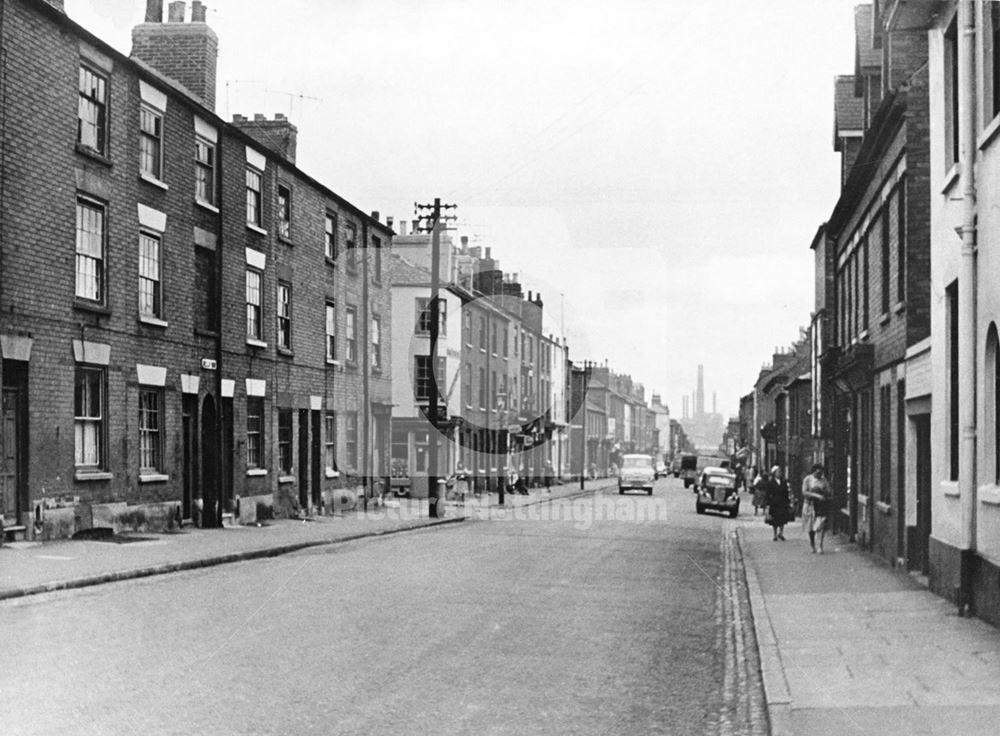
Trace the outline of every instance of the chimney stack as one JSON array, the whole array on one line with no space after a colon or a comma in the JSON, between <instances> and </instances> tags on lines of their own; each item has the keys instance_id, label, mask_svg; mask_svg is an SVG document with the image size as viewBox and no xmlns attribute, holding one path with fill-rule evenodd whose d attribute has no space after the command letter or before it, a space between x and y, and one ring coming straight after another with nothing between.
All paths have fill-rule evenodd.
<instances>
[{"instance_id":1,"label":"chimney stack","mask_svg":"<svg viewBox=\"0 0 1000 736\"><path fill-rule=\"evenodd\" d=\"M407 234L408 226L407 221L401 220L399 224L399 236L406 236Z\"/></svg>"},{"instance_id":2,"label":"chimney stack","mask_svg":"<svg viewBox=\"0 0 1000 736\"><path fill-rule=\"evenodd\" d=\"M200 0L193 0L192 5L192 12L191 23L206 23L206 15L207 9Z\"/></svg>"},{"instance_id":3,"label":"chimney stack","mask_svg":"<svg viewBox=\"0 0 1000 736\"><path fill-rule=\"evenodd\" d=\"M170 79L200 101L211 110L215 110L218 38L214 31L204 23L205 6L198 1L193 4L192 23L185 23L186 1L178 0L170 3L168 9L168 23L162 23L163 0L147 0L145 22L133 28L131 57L146 64Z\"/></svg>"},{"instance_id":4,"label":"chimney stack","mask_svg":"<svg viewBox=\"0 0 1000 736\"><path fill-rule=\"evenodd\" d=\"M295 164L297 148L297 127L287 120L284 114L276 113L273 120L268 120L264 114L255 113L253 121L248 121L244 115L233 115L233 124L242 131L264 147L280 156L290 163Z\"/></svg>"},{"instance_id":5,"label":"chimney stack","mask_svg":"<svg viewBox=\"0 0 1000 736\"><path fill-rule=\"evenodd\" d=\"M372 211L371 214L371 218L376 221L380 223L380 212L378 211Z\"/></svg>"},{"instance_id":6,"label":"chimney stack","mask_svg":"<svg viewBox=\"0 0 1000 736\"><path fill-rule=\"evenodd\" d=\"M184 23L184 19L186 8L186 0L175 0L168 5L168 22L173 23Z\"/></svg>"},{"instance_id":7,"label":"chimney stack","mask_svg":"<svg viewBox=\"0 0 1000 736\"><path fill-rule=\"evenodd\" d=\"M147 0L147 7L145 17L145 23L162 23L163 17L163 0Z\"/></svg>"},{"instance_id":8,"label":"chimney stack","mask_svg":"<svg viewBox=\"0 0 1000 736\"><path fill-rule=\"evenodd\" d=\"M387 216L386 219L386 225L389 229L393 229L394 221L394 217L392 216Z\"/></svg>"}]
</instances>

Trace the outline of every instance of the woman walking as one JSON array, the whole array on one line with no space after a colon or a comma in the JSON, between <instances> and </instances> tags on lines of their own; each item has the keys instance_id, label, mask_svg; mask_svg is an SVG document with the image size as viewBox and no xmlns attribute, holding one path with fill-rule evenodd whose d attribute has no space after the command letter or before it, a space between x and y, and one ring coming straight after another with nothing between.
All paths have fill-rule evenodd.
<instances>
[{"instance_id":1,"label":"woman walking","mask_svg":"<svg viewBox=\"0 0 1000 736\"><path fill-rule=\"evenodd\" d=\"M771 467L770 479L765 484L766 496L766 509L765 522L773 527L773 540L786 541L783 532L784 527L791 518L790 500L788 483L784 480L780 466Z\"/></svg>"},{"instance_id":2,"label":"woman walking","mask_svg":"<svg viewBox=\"0 0 1000 736\"><path fill-rule=\"evenodd\" d=\"M824 467L818 464L813 466L811 474L806 477L803 483L802 493L804 502L803 513L803 527L808 533L812 553L817 553L816 540L816 535L819 534L819 553L823 555L823 546L832 493L828 482L824 476Z\"/></svg>"}]
</instances>

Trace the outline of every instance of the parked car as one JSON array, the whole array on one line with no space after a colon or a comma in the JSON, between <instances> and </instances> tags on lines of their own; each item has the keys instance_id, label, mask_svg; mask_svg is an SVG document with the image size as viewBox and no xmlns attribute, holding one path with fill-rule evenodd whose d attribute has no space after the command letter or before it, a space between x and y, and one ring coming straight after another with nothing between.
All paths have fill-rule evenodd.
<instances>
[{"instance_id":1,"label":"parked car","mask_svg":"<svg viewBox=\"0 0 1000 736\"><path fill-rule=\"evenodd\" d=\"M650 455L642 454L625 454L622 459L622 466L619 473L618 480L619 494L624 494L625 490L637 489L646 491L648 495L652 495L656 474L654 462Z\"/></svg>"},{"instance_id":2,"label":"parked car","mask_svg":"<svg viewBox=\"0 0 1000 736\"><path fill-rule=\"evenodd\" d=\"M703 514L708 509L728 512L733 519L739 514L740 497L736 482L736 474L725 468L712 466L703 469L696 486L696 510L698 514Z\"/></svg>"},{"instance_id":3,"label":"parked car","mask_svg":"<svg viewBox=\"0 0 1000 736\"><path fill-rule=\"evenodd\" d=\"M655 475L657 479L667 476L669 472L667 467L665 463L661 460L656 462L655 469Z\"/></svg>"}]
</instances>

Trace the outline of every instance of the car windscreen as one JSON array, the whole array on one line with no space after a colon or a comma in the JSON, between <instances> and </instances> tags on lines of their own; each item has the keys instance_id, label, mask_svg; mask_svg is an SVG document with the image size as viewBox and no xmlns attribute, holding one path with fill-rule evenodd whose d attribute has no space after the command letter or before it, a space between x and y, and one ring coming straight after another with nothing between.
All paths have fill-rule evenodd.
<instances>
[{"instance_id":1,"label":"car windscreen","mask_svg":"<svg viewBox=\"0 0 1000 736\"><path fill-rule=\"evenodd\" d=\"M651 468L651 460L646 457L625 457L623 460L623 469L647 469Z\"/></svg>"}]
</instances>

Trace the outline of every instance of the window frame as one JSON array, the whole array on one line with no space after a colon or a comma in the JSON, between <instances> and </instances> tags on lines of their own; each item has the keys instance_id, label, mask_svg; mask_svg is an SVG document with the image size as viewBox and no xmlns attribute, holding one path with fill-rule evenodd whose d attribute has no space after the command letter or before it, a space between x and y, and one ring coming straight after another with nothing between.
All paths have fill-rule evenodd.
<instances>
[{"instance_id":1,"label":"window frame","mask_svg":"<svg viewBox=\"0 0 1000 736\"><path fill-rule=\"evenodd\" d=\"M373 370L382 371L381 328L381 319L380 315L372 315L371 320L371 344L372 348L371 367Z\"/></svg>"},{"instance_id":2,"label":"window frame","mask_svg":"<svg viewBox=\"0 0 1000 736\"><path fill-rule=\"evenodd\" d=\"M140 228L139 234L138 273L139 284L138 289L139 315L156 319L163 319L163 289L162 278L163 266L162 261L163 255L162 234L148 228ZM142 248L145 242L155 244L157 256L153 259L146 257ZM143 263L155 263L156 270L155 277L143 273ZM147 296L151 296L153 304L151 310L146 309ZM146 294L144 286L147 282L151 284L151 295Z\"/></svg>"},{"instance_id":3,"label":"window frame","mask_svg":"<svg viewBox=\"0 0 1000 736\"><path fill-rule=\"evenodd\" d=\"M327 362L336 362L337 358L336 341L337 328L336 319L336 303L331 300L327 300L325 304L325 320L326 350L326 358Z\"/></svg>"},{"instance_id":4,"label":"window frame","mask_svg":"<svg viewBox=\"0 0 1000 736\"><path fill-rule=\"evenodd\" d=\"M139 112L139 140L140 174L159 182L163 182L164 112L147 103L141 102ZM152 132L146 129L146 121L151 119L154 123ZM147 150L147 146L152 146L152 150ZM148 168L149 164L153 168Z\"/></svg>"},{"instance_id":5,"label":"window frame","mask_svg":"<svg viewBox=\"0 0 1000 736\"><path fill-rule=\"evenodd\" d=\"M264 451L266 436L265 408L264 397L258 396L246 396L246 465L248 470L266 469L265 455Z\"/></svg>"},{"instance_id":6,"label":"window frame","mask_svg":"<svg viewBox=\"0 0 1000 736\"><path fill-rule=\"evenodd\" d=\"M336 450L337 436L337 414L333 411L326 411L324 415L324 466L327 474L338 472L338 468L336 458L337 454Z\"/></svg>"},{"instance_id":7,"label":"window frame","mask_svg":"<svg viewBox=\"0 0 1000 736\"><path fill-rule=\"evenodd\" d=\"M353 365L357 363L358 354L357 349L357 308L352 305L348 305L345 309L345 359L348 363Z\"/></svg>"},{"instance_id":8,"label":"window frame","mask_svg":"<svg viewBox=\"0 0 1000 736\"><path fill-rule=\"evenodd\" d=\"M277 438L278 460L278 470L281 475L288 476L294 474L293 417L293 410L286 408L278 408L278 434Z\"/></svg>"},{"instance_id":9,"label":"window frame","mask_svg":"<svg viewBox=\"0 0 1000 736\"><path fill-rule=\"evenodd\" d=\"M107 157L109 149L109 105L110 79L107 73L99 71L92 65L81 61L79 65L78 94L77 129L76 144L87 151L95 153L103 157ZM84 105L92 106L96 113L94 122L87 121L87 125L94 129L94 145L85 139L84 132L85 128ZM100 83L97 87L101 89L101 93L96 93L93 86L89 93L85 93L84 87L85 79L88 74Z\"/></svg>"},{"instance_id":10,"label":"window frame","mask_svg":"<svg viewBox=\"0 0 1000 736\"><path fill-rule=\"evenodd\" d=\"M433 375L430 370L430 355L426 354L413 355L414 364L413 385L414 397L417 403L430 402L430 381L435 380L438 386L438 399L439 405L445 397L441 388L446 385L446 358L442 356L437 356L437 374Z\"/></svg>"},{"instance_id":11,"label":"window frame","mask_svg":"<svg viewBox=\"0 0 1000 736\"><path fill-rule=\"evenodd\" d=\"M107 204L78 192L76 210L75 277L74 295L76 299L98 306L107 306L107 255L108 247ZM81 236L85 231L81 227L81 214L82 210L89 210L99 214L100 231L99 236L100 256L96 256L81 249ZM94 273L91 278L97 283L93 285L93 291L97 293L96 297L81 292L81 276L88 277L80 268L81 258L95 264Z\"/></svg>"},{"instance_id":12,"label":"window frame","mask_svg":"<svg viewBox=\"0 0 1000 736\"><path fill-rule=\"evenodd\" d=\"M358 461L359 457L358 448L358 436L359 430L358 415L358 411L349 411L345 413L345 452L347 465L356 472L358 468Z\"/></svg>"},{"instance_id":13,"label":"window frame","mask_svg":"<svg viewBox=\"0 0 1000 736\"><path fill-rule=\"evenodd\" d=\"M108 371L106 366L79 363L75 365L74 384L74 467L78 472L91 473L106 471L108 466L107 427L108 411L107 390ZM88 462L86 428L93 426L92 432L95 460ZM97 409L97 414L81 412L84 404L88 410ZM95 384L98 394L95 400L91 393ZM84 395L79 394L82 386L89 392ZM87 380L88 384L83 386L81 379ZM95 381L94 385L89 384L90 379Z\"/></svg>"},{"instance_id":14,"label":"window frame","mask_svg":"<svg viewBox=\"0 0 1000 736\"><path fill-rule=\"evenodd\" d=\"M263 303L264 275L262 271L248 266L246 270L246 290L245 294L246 306L246 335L247 339L259 341L263 341ZM255 277L258 281L256 287L257 301L251 301L251 277ZM255 324L255 329L251 326Z\"/></svg>"},{"instance_id":15,"label":"window frame","mask_svg":"<svg viewBox=\"0 0 1000 736\"><path fill-rule=\"evenodd\" d=\"M382 280L382 244L380 238L373 236L372 241L373 256L372 263L372 281L376 284L381 284Z\"/></svg>"},{"instance_id":16,"label":"window frame","mask_svg":"<svg viewBox=\"0 0 1000 736\"><path fill-rule=\"evenodd\" d=\"M357 227L356 223L348 221L345 227L345 265L349 272L356 272L358 267L357 256Z\"/></svg>"},{"instance_id":17,"label":"window frame","mask_svg":"<svg viewBox=\"0 0 1000 736\"><path fill-rule=\"evenodd\" d=\"M246 224L262 230L263 220L263 172L255 167L248 165L245 168L246 216Z\"/></svg>"},{"instance_id":18,"label":"window frame","mask_svg":"<svg viewBox=\"0 0 1000 736\"><path fill-rule=\"evenodd\" d=\"M139 436L139 475L159 474L163 472L164 422L164 391L160 387L140 385L138 399L139 407L139 418L138 422ZM149 399L152 399L152 407L148 403ZM144 398L147 400L147 404L144 408ZM154 420L151 427L150 418Z\"/></svg>"},{"instance_id":19,"label":"window frame","mask_svg":"<svg viewBox=\"0 0 1000 736\"><path fill-rule=\"evenodd\" d=\"M276 298L276 309L277 347L282 350L292 352L292 285L288 282L279 280L277 285Z\"/></svg>"},{"instance_id":20,"label":"window frame","mask_svg":"<svg viewBox=\"0 0 1000 736\"><path fill-rule=\"evenodd\" d=\"M277 186L277 201L276 228L278 237L287 241L291 241L292 213L292 188L287 184L279 182Z\"/></svg>"},{"instance_id":21,"label":"window frame","mask_svg":"<svg viewBox=\"0 0 1000 736\"><path fill-rule=\"evenodd\" d=\"M195 201L215 208L217 202L216 187L216 166L217 144L202 136L195 135ZM203 149L208 153L204 158L200 155ZM208 196L204 196L206 192Z\"/></svg>"},{"instance_id":22,"label":"window frame","mask_svg":"<svg viewBox=\"0 0 1000 736\"><path fill-rule=\"evenodd\" d=\"M325 257L328 261L335 262L338 256L338 240L337 236L338 224L338 218L335 212L326 211L324 218L324 253Z\"/></svg>"}]
</instances>

